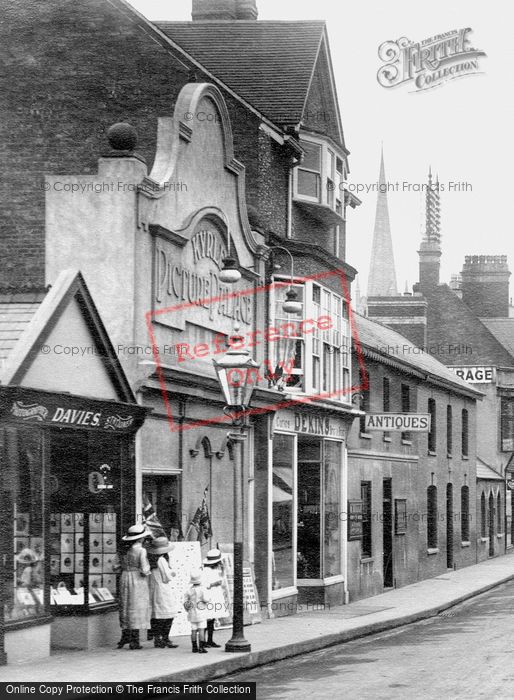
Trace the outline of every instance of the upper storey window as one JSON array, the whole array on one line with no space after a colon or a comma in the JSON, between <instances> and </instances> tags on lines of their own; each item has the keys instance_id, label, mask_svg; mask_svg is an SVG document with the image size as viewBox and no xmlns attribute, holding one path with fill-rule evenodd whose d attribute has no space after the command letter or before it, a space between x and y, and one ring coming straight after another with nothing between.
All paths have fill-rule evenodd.
<instances>
[{"instance_id":1,"label":"upper storey window","mask_svg":"<svg viewBox=\"0 0 514 700\"><path fill-rule=\"evenodd\" d=\"M327 206L341 216L344 216L344 188L346 177L346 164L344 158L331 146L321 139L311 138L301 138L301 145L305 153L303 161L295 170L295 186L294 191L296 199L316 203Z\"/></svg>"}]
</instances>

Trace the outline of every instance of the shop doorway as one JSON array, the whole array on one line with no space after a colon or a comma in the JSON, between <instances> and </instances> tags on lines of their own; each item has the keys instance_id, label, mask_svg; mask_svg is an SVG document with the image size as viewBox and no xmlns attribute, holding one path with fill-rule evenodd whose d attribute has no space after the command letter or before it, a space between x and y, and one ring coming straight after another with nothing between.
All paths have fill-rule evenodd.
<instances>
[{"instance_id":1,"label":"shop doorway","mask_svg":"<svg viewBox=\"0 0 514 700\"><path fill-rule=\"evenodd\" d=\"M298 553L297 562L297 577L301 579L321 579L321 440L302 436L298 440L298 498L297 541Z\"/></svg>"},{"instance_id":2,"label":"shop doorway","mask_svg":"<svg viewBox=\"0 0 514 700\"><path fill-rule=\"evenodd\" d=\"M389 588L393 587L393 551L392 528L392 478L383 479L383 584L385 588Z\"/></svg>"},{"instance_id":3,"label":"shop doorway","mask_svg":"<svg viewBox=\"0 0 514 700\"><path fill-rule=\"evenodd\" d=\"M179 475L143 475L142 486L143 502L143 506L146 510L146 516L148 519L148 513L152 514L155 520L160 523L165 535L172 541L177 541L183 539L183 535L180 512L179 501Z\"/></svg>"},{"instance_id":4,"label":"shop doorway","mask_svg":"<svg viewBox=\"0 0 514 700\"><path fill-rule=\"evenodd\" d=\"M489 497L489 516L488 527L489 545L489 549L488 553L489 557L493 557L495 555L494 540L494 534L495 512L495 500L492 492Z\"/></svg>"},{"instance_id":5,"label":"shop doorway","mask_svg":"<svg viewBox=\"0 0 514 700\"><path fill-rule=\"evenodd\" d=\"M454 538L453 525L453 485L448 482L446 489L446 529L447 551L447 568L453 568L454 564L454 559L453 542Z\"/></svg>"}]
</instances>

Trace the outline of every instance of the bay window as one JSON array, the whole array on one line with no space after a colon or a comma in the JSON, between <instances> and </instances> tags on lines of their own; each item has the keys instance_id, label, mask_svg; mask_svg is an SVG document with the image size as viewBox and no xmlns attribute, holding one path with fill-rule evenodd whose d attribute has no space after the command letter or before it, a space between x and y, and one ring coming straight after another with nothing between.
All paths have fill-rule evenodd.
<instances>
[{"instance_id":1,"label":"bay window","mask_svg":"<svg viewBox=\"0 0 514 700\"><path fill-rule=\"evenodd\" d=\"M328 206L344 218L344 189L346 177L346 163L344 158L336 153L335 149L322 139L313 135L308 138L302 137L300 141L301 146L304 151L304 159L295 170L294 179L295 184L294 191L295 195L298 199L317 203Z\"/></svg>"},{"instance_id":2,"label":"bay window","mask_svg":"<svg viewBox=\"0 0 514 700\"><path fill-rule=\"evenodd\" d=\"M351 341L348 316L348 304L343 297L311 280L307 280L304 284L295 284L294 288L298 294L298 299L302 304L302 311L298 314L286 314L282 308L288 286L276 284L272 285L272 309L271 326L280 330L287 324L287 333L282 332L280 341L270 342L269 349L270 364L275 368L284 368L283 378L276 385L285 389L303 392L310 394L322 394L329 398L350 403L349 391L351 386Z\"/></svg>"}]
</instances>

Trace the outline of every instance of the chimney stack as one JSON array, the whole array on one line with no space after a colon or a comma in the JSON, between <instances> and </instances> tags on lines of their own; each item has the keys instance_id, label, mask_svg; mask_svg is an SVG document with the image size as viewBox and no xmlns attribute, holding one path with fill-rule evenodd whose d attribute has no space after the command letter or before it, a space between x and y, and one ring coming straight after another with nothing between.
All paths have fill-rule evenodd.
<instances>
[{"instance_id":1,"label":"chimney stack","mask_svg":"<svg viewBox=\"0 0 514 700\"><path fill-rule=\"evenodd\" d=\"M258 15L256 0L192 0L192 21L243 20L256 20Z\"/></svg>"},{"instance_id":2,"label":"chimney stack","mask_svg":"<svg viewBox=\"0 0 514 700\"><path fill-rule=\"evenodd\" d=\"M501 317L505 318L509 316L509 281L510 273L508 267L506 255L475 255L466 257L462 272L462 299L477 316L485 318Z\"/></svg>"}]
</instances>

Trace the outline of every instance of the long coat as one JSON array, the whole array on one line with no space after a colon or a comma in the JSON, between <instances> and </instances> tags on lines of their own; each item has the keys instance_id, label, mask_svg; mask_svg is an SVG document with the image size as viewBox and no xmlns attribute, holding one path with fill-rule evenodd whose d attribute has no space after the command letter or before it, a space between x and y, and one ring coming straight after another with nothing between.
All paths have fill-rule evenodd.
<instances>
[{"instance_id":1,"label":"long coat","mask_svg":"<svg viewBox=\"0 0 514 700\"><path fill-rule=\"evenodd\" d=\"M146 551L142 546L132 546L126 554L116 555L112 565L116 574L121 570L120 590L119 594L120 602L120 625L122 629L150 629L150 605L149 588L147 578L151 572Z\"/></svg>"},{"instance_id":2,"label":"long coat","mask_svg":"<svg viewBox=\"0 0 514 700\"><path fill-rule=\"evenodd\" d=\"M171 584L173 573L165 557L161 556L157 561L157 567L151 570L149 581L151 612L151 617L157 619L169 619L174 618L179 611L179 606L175 592Z\"/></svg>"}]
</instances>

